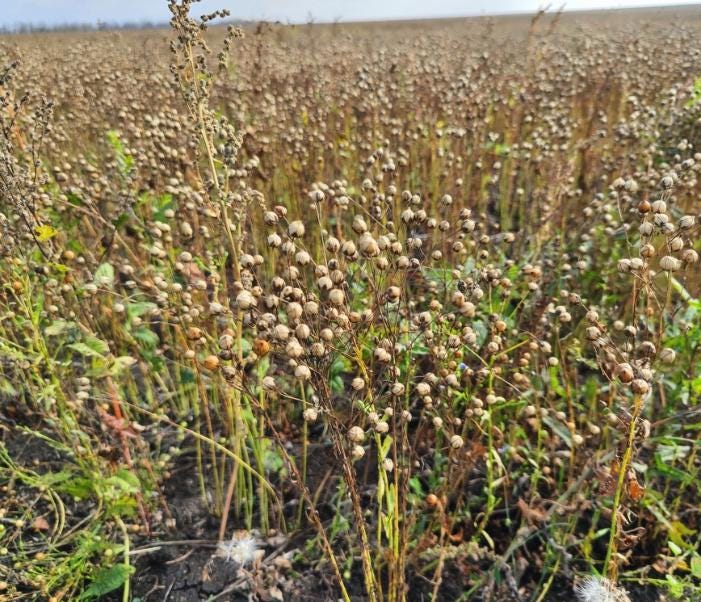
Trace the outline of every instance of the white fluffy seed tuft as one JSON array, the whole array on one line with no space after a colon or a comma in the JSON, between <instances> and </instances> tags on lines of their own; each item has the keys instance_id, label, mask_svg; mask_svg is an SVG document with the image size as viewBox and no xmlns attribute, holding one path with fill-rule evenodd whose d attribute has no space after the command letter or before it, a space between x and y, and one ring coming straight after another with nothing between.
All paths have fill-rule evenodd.
<instances>
[{"instance_id":1,"label":"white fluffy seed tuft","mask_svg":"<svg viewBox=\"0 0 701 602\"><path fill-rule=\"evenodd\" d=\"M575 586L575 594L580 602L631 602L630 598L625 590L616 586L615 584L606 578L590 576L585 578Z\"/></svg>"}]
</instances>

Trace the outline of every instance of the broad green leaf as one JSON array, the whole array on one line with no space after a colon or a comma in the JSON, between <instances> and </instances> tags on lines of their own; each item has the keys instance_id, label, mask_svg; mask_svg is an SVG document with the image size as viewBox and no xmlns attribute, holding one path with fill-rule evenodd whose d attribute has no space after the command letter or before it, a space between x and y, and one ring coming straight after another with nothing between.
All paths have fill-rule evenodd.
<instances>
[{"instance_id":1,"label":"broad green leaf","mask_svg":"<svg viewBox=\"0 0 701 602\"><path fill-rule=\"evenodd\" d=\"M94 280L97 286L104 286L112 288L114 282L115 272L113 266L109 263L104 263L99 266L95 272L94 276Z\"/></svg>"},{"instance_id":2,"label":"broad green leaf","mask_svg":"<svg viewBox=\"0 0 701 602\"><path fill-rule=\"evenodd\" d=\"M66 331L70 327L74 326L74 323L58 319L53 322L53 323L44 329L44 334L47 336L56 336L60 335Z\"/></svg>"},{"instance_id":3,"label":"broad green leaf","mask_svg":"<svg viewBox=\"0 0 701 602\"><path fill-rule=\"evenodd\" d=\"M154 349L159 343L159 338L157 334L149 329L145 327L139 327L133 334L135 339L145 347L148 349Z\"/></svg>"},{"instance_id":4,"label":"broad green leaf","mask_svg":"<svg viewBox=\"0 0 701 602\"><path fill-rule=\"evenodd\" d=\"M114 361L109 370L110 374L114 376L118 375L127 370L138 361L130 356L118 356Z\"/></svg>"},{"instance_id":5,"label":"broad green leaf","mask_svg":"<svg viewBox=\"0 0 701 602\"><path fill-rule=\"evenodd\" d=\"M88 357L102 357L100 353L97 352L91 347L85 343L81 342L76 342L67 346L72 349L81 355Z\"/></svg>"},{"instance_id":6,"label":"broad green leaf","mask_svg":"<svg viewBox=\"0 0 701 602\"><path fill-rule=\"evenodd\" d=\"M81 600L96 600L117 589L124 585L129 578L134 569L123 564L118 564L111 567L99 570L94 576L92 582L81 596Z\"/></svg>"},{"instance_id":7,"label":"broad green leaf","mask_svg":"<svg viewBox=\"0 0 701 602\"><path fill-rule=\"evenodd\" d=\"M47 224L43 224L34 228L34 232L38 242L45 242L49 240L55 236L59 232L54 228Z\"/></svg>"},{"instance_id":8,"label":"broad green leaf","mask_svg":"<svg viewBox=\"0 0 701 602\"><path fill-rule=\"evenodd\" d=\"M134 303L129 303L127 307L127 313L130 319L134 317L140 317L151 312L158 307L156 304L151 302L136 302Z\"/></svg>"},{"instance_id":9,"label":"broad green leaf","mask_svg":"<svg viewBox=\"0 0 701 602\"><path fill-rule=\"evenodd\" d=\"M18 395L18 391L9 380L3 377L0 377L0 395L3 395L13 397Z\"/></svg>"},{"instance_id":10,"label":"broad green leaf","mask_svg":"<svg viewBox=\"0 0 701 602\"><path fill-rule=\"evenodd\" d=\"M698 579L701 579L701 558L698 554L694 554L691 558L690 565L690 569L693 576Z\"/></svg>"}]
</instances>

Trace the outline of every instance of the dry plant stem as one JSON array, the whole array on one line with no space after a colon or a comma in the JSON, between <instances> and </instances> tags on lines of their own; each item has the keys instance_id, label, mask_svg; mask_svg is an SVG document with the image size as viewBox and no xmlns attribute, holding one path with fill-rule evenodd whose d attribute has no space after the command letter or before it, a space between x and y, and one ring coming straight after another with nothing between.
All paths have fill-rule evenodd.
<instances>
[{"instance_id":1,"label":"dry plant stem","mask_svg":"<svg viewBox=\"0 0 701 602\"><path fill-rule=\"evenodd\" d=\"M332 546L308 488L303 483L301 474L295 462L290 456L284 444L284 440L278 432L275 427L270 416L266 416L270 431L275 438L289 468L293 474L296 482L299 484L299 489L309 510L308 514L318 533L322 540L328 559L331 564L338 582L344 602L350 602L351 600L346 587L345 582Z\"/></svg>"},{"instance_id":2,"label":"dry plant stem","mask_svg":"<svg viewBox=\"0 0 701 602\"><path fill-rule=\"evenodd\" d=\"M431 600L438 601L438 595L443 579L442 577L446 552L445 540L446 530L444 526L446 522L443 505L440 500L438 500L437 509L439 513L439 522L441 526L439 540L440 552L437 566L433 578L433 587Z\"/></svg>"},{"instance_id":3,"label":"dry plant stem","mask_svg":"<svg viewBox=\"0 0 701 602\"><path fill-rule=\"evenodd\" d=\"M617 546L617 539L620 526L619 521L619 510L625 485L627 472L632 460L637 422L639 416L642 409L643 401L641 396L635 395L633 402L633 410L626 442L626 446L619 470L618 478L613 502L610 533L605 562L604 569L608 577L614 582L617 580L617 564L615 557Z\"/></svg>"},{"instance_id":4,"label":"dry plant stem","mask_svg":"<svg viewBox=\"0 0 701 602\"><path fill-rule=\"evenodd\" d=\"M301 460L302 464L301 470L302 484L306 489L307 485L307 473L308 451L308 424L306 420L304 420L302 431L302 456ZM306 390L305 383L300 383L300 390L302 402L302 413L307 407ZM304 510L304 500L300 500L297 517L297 522L298 528L301 528L301 523Z\"/></svg>"},{"instance_id":5,"label":"dry plant stem","mask_svg":"<svg viewBox=\"0 0 701 602\"><path fill-rule=\"evenodd\" d=\"M198 389L209 437L201 439L206 442L210 442L210 461L212 464L212 471L214 479L215 505L215 512L219 513L222 507L221 492L221 486L219 479L217 467L218 465L214 443L215 439L214 429L209 406L209 399L201 375L196 367L198 377L197 382Z\"/></svg>"},{"instance_id":6,"label":"dry plant stem","mask_svg":"<svg viewBox=\"0 0 701 602\"><path fill-rule=\"evenodd\" d=\"M240 457L225 446L193 430L176 423L164 416L151 411L128 402L123 402L123 405L127 406L136 411L144 414L159 422L164 422L175 428L203 441L211 444L214 448L230 458L240 465L263 483L268 493L272 495L276 502L279 504L280 500L277 493L267 481L264 476L259 473L251 466Z\"/></svg>"},{"instance_id":7,"label":"dry plant stem","mask_svg":"<svg viewBox=\"0 0 701 602\"><path fill-rule=\"evenodd\" d=\"M353 507L354 513L358 522L357 527L360 537L361 543L361 556L363 564L363 571L369 602L379 602L378 591L374 568L372 562L372 557L370 551L370 545L360 499L357 488L357 482L353 474L353 465L344 448L340 432L335 428L336 433L334 442L337 453L341 459L345 479L348 485Z\"/></svg>"},{"instance_id":8,"label":"dry plant stem","mask_svg":"<svg viewBox=\"0 0 701 602\"><path fill-rule=\"evenodd\" d=\"M233 462L231 470L229 480L223 506L218 536L219 541L223 541L225 539L230 507L237 481L237 477L239 470L239 465L235 462Z\"/></svg>"},{"instance_id":9,"label":"dry plant stem","mask_svg":"<svg viewBox=\"0 0 701 602\"><path fill-rule=\"evenodd\" d=\"M214 143L208 130L206 116L208 97L207 93L201 94L200 85L192 44L188 43L185 50L192 80L192 89L195 95L194 106L195 117L197 121L201 140L206 152L210 175L220 209L228 244L234 278L239 282L240 276L239 251L231 227L226 199L223 197L216 166L213 147ZM239 387L233 387L233 419L234 425L233 442L234 452L238 455L242 455L244 442L246 438L246 426L243 418L241 404L241 393ZM240 465L234 464L229 479L223 505L219 532L221 537L226 533L229 511L238 480L238 473ZM236 348L239 370L243 360L243 333L242 316L238 315L235 322ZM240 484L245 487L245 482ZM215 479L217 472L215 468Z\"/></svg>"},{"instance_id":10,"label":"dry plant stem","mask_svg":"<svg viewBox=\"0 0 701 602\"><path fill-rule=\"evenodd\" d=\"M366 585L368 589L368 593L382 600L381 583L376 577L372 565L366 526L357 492L357 482L353 474L353 467L343 447L343 441L336 424L332 423L338 441L335 441L338 455L342 460L346 481L352 500L361 539L362 551L361 555L363 562ZM379 457L382 444L380 435L375 433L374 438L377 450L378 476L385 494L389 491L389 484L386 471L382 464L383 458ZM356 362L364 377L367 382L372 382L371 373L364 361L362 353L357 340L353 339L353 348ZM383 501L378 487L377 530L376 534L377 544L381 546L383 517L382 513ZM369 409L375 412L375 402L369 389ZM325 389L326 398L330 400L330 396ZM392 589L392 581L390 577L390 596ZM395 507L392 511L396 514L397 510ZM389 542L395 550L393 542Z\"/></svg>"}]
</instances>

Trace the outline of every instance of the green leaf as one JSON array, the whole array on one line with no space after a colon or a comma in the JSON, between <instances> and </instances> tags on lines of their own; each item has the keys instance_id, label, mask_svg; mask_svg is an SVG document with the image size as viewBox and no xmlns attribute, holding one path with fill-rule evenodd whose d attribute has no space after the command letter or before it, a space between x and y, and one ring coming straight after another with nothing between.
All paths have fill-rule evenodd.
<instances>
[{"instance_id":1,"label":"green leaf","mask_svg":"<svg viewBox=\"0 0 701 602\"><path fill-rule=\"evenodd\" d=\"M75 193L69 192L66 195L67 201L72 204L78 206L84 206L85 204L83 200L77 195Z\"/></svg>"},{"instance_id":2,"label":"green leaf","mask_svg":"<svg viewBox=\"0 0 701 602\"><path fill-rule=\"evenodd\" d=\"M338 375L331 377L330 381L331 389L334 394L341 394L344 390L344 383L342 377Z\"/></svg>"},{"instance_id":3,"label":"green leaf","mask_svg":"<svg viewBox=\"0 0 701 602\"><path fill-rule=\"evenodd\" d=\"M120 469L116 474L106 480L106 482L116 486L123 490L126 493L132 494L140 492L141 485L137 476L132 472L127 469Z\"/></svg>"},{"instance_id":4,"label":"green leaf","mask_svg":"<svg viewBox=\"0 0 701 602\"><path fill-rule=\"evenodd\" d=\"M701 76L695 79L691 95L685 106L687 108L691 108L701 101Z\"/></svg>"},{"instance_id":5,"label":"green leaf","mask_svg":"<svg viewBox=\"0 0 701 602\"><path fill-rule=\"evenodd\" d=\"M385 459L389 452L393 440L391 436L387 435L382 441L380 448L380 453L379 455L381 459Z\"/></svg>"},{"instance_id":6,"label":"green leaf","mask_svg":"<svg viewBox=\"0 0 701 602\"><path fill-rule=\"evenodd\" d=\"M36 484L38 487L49 488L55 487L72 479L74 474L69 471L64 470L57 472L48 472L37 477Z\"/></svg>"},{"instance_id":7,"label":"green leaf","mask_svg":"<svg viewBox=\"0 0 701 602\"><path fill-rule=\"evenodd\" d=\"M81 594L81 599L86 600L95 600L123 586L129 578L133 571L133 567L129 567L123 564L118 564L111 567L99 570L94 576L91 585Z\"/></svg>"},{"instance_id":8,"label":"green leaf","mask_svg":"<svg viewBox=\"0 0 701 602\"><path fill-rule=\"evenodd\" d=\"M550 382L551 387L556 393L560 397L565 397L566 393L565 390L560 383L558 378L559 370L558 366L551 366L549 370Z\"/></svg>"},{"instance_id":9,"label":"green leaf","mask_svg":"<svg viewBox=\"0 0 701 602\"><path fill-rule=\"evenodd\" d=\"M81 500L91 497L94 492L93 481L88 478L79 477L66 482L65 485L61 486L61 490L74 498Z\"/></svg>"},{"instance_id":10,"label":"green leaf","mask_svg":"<svg viewBox=\"0 0 701 602\"><path fill-rule=\"evenodd\" d=\"M693 529L691 529L679 521L675 520L670 523L668 536L670 545L675 545L681 548L689 547L689 545L684 539L684 537L693 535L697 532Z\"/></svg>"},{"instance_id":11,"label":"green leaf","mask_svg":"<svg viewBox=\"0 0 701 602\"><path fill-rule=\"evenodd\" d=\"M34 232L38 242L44 242L49 240L55 236L59 232L54 228L47 224L43 224L34 228Z\"/></svg>"},{"instance_id":12,"label":"green leaf","mask_svg":"<svg viewBox=\"0 0 701 602\"><path fill-rule=\"evenodd\" d=\"M82 355L89 357L95 357L104 358L110 351L108 343L102 340L92 336L87 336L84 342L78 342L67 346Z\"/></svg>"},{"instance_id":13,"label":"green leaf","mask_svg":"<svg viewBox=\"0 0 701 602\"><path fill-rule=\"evenodd\" d=\"M196 383L196 377L194 371L190 369L185 367L181 367L180 372L180 383L183 385L190 385Z\"/></svg>"},{"instance_id":14,"label":"green leaf","mask_svg":"<svg viewBox=\"0 0 701 602\"><path fill-rule=\"evenodd\" d=\"M104 263L99 266L95 272L94 277L95 283L99 286L105 286L110 288L114 285L115 272L113 266L109 263Z\"/></svg>"},{"instance_id":15,"label":"green leaf","mask_svg":"<svg viewBox=\"0 0 701 602\"><path fill-rule=\"evenodd\" d=\"M118 133L114 130L109 130L107 133L107 140L114 151L117 164L121 177L127 177L130 173L134 163L133 157L127 153L121 140Z\"/></svg>"},{"instance_id":16,"label":"green leaf","mask_svg":"<svg viewBox=\"0 0 701 602\"><path fill-rule=\"evenodd\" d=\"M88 345L82 342L78 342L71 344L67 346L75 351L79 354L86 357L103 357Z\"/></svg>"},{"instance_id":17,"label":"green leaf","mask_svg":"<svg viewBox=\"0 0 701 602\"><path fill-rule=\"evenodd\" d=\"M118 356L114 361L109 370L111 376L115 376L120 374L127 370L136 363L136 359L130 356Z\"/></svg>"},{"instance_id":18,"label":"green leaf","mask_svg":"<svg viewBox=\"0 0 701 602\"><path fill-rule=\"evenodd\" d=\"M54 321L53 323L44 329L44 334L47 336L57 336L63 333L69 328L75 325L75 323L62 320L59 319Z\"/></svg>"},{"instance_id":19,"label":"green leaf","mask_svg":"<svg viewBox=\"0 0 701 602\"><path fill-rule=\"evenodd\" d=\"M572 447L572 438L571 433L560 421L554 420L548 416L543 417L543 423L547 426L566 443L570 447Z\"/></svg>"},{"instance_id":20,"label":"green leaf","mask_svg":"<svg viewBox=\"0 0 701 602\"><path fill-rule=\"evenodd\" d=\"M3 377L0 377L0 395L12 397L18 395L18 391L12 384L9 380Z\"/></svg>"},{"instance_id":21,"label":"green leaf","mask_svg":"<svg viewBox=\"0 0 701 602\"><path fill-rule=\"evenodd\" d=\"M136 302L128 304L127 309L127 313L130 319L134 317L140 317L146 314L151 312L158 307L156 304L151 302Z\"/></svg>"},{"instance_id":22,"label":"green leaf","mask_svg":"<svg viewBox=\"0 0 701 602\"><path fill-rule=\"evenodd\" d=\"M136 330L133 334L135 339L148 349L154 349L158 345L160 340L157 334L149 329L142 326Z\"/></svg>"},{"instance_id":23,"label":"green leaf","mask_svg":"<svg viewBox=\"0 0 701 602\"><path fill-rule=\"evenodd\" d=\"M696 554L691 557L690 564L690 569L693 576L698 579L701 579L701 556Z\"/></svg>"},{"instance_id":24,"label":"green leaf","mask_svg":"<svg viewBox=\"0 0 701 602\"><path fill-rule=\"evenodd\" d=\"M71 271L69 267L64 264L54 262L50 262L49 267L56 272L60 274L65 274Z\"/></svg>"}]
</instances>

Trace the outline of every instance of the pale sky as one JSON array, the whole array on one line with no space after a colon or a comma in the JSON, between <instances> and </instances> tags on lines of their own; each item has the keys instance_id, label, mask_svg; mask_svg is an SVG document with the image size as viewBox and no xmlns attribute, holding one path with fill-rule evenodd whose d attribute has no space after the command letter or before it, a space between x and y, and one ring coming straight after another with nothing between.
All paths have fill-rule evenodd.
<instances>
[{"instance_id":1,"label":"pale sky","mask_svg":"<svg viewBox=\"0 0 701 602\"><path fill-rule=\"evenodd\" d=\"M194 6L197 15L219 8L230 8L233 18L249 20L274 20L296 22L306 22L311 14L315 21L332 21L338 19L342 21L496 14L507 12L533 12L547 3L539 0L279 0L204 0ZM169 17L166 0L0 0L0 26L13 26L23 23L50 25L65 23L130 22L152 21L165 22ZM565 10L600 8L621 8L639 6L657 6L687 4L698 4L700 0L567 0ZM553 0L550 5L556 9L563 4L562 0Z\"/></svg>"}]
</instances>

